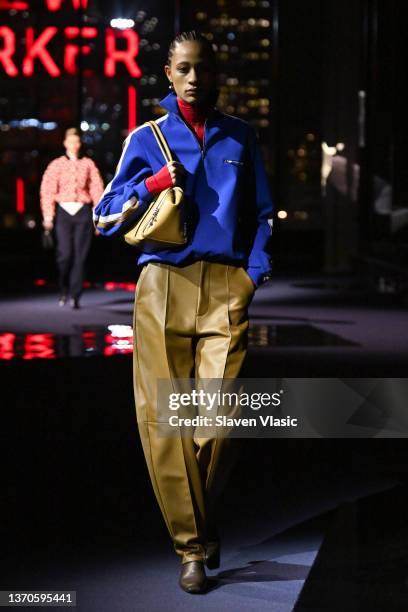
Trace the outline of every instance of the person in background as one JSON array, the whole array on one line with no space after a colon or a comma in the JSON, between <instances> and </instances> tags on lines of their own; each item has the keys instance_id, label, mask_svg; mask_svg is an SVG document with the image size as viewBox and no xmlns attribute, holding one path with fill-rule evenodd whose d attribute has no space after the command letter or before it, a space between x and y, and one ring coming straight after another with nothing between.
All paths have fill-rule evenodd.
<instances>
[{"instance_id":1,"label":"person in background","mask_svg":"<svg viewBox=\"0 0 408 612\"><path fill-rule=\"evenodd\" d=\"M64 306L69 297L71 307L75 309L79 308L79 300L82 292L85 263L89 252L94 231L92 213L103 192L104 186L101 176L93 160L80 154L81 146L80 131L76 128L68 128L65 133L63 144L65 148L65 154L51 161L44 172L40 189L40 201L44 229L50 231L55 228L56 244L56 260L58 271L59 297L59 305Z\"/></svg>"}]
</instances>

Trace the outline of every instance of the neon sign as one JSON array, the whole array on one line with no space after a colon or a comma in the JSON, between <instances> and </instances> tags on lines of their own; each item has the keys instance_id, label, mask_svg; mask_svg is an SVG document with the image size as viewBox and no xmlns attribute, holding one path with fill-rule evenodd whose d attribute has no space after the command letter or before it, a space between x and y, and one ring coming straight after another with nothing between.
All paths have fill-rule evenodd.
<instances>
[{"instance_id":1,"label":"neon sign","mask_svg":"<svg viewBox=\"0 0 408 612\"><path fill-rule=\"evenodd\" d=\"M0 42L3 41L3 46L0 50L0 67L9 77L16 77L21 74L27 77L33 76L35 72L35 66L40 63L51 77L60 77L63 71L56 63L47 47L48 43L60 33L59 28L52 26L47 27L39 34L35 34L33 27L26 28L25 37L26 51L20 71L16 65L13 57L16 51L16 36L12 29L6 26L0 26ZM135 59L139 51L139 38L137 33L131 30L116 31L108 27L105 31L105 47L104 72L106 77L115 77L118 64L123 64L131 77L140 77L142 73ZM77 73L76 60L79 54L88 55L91 51L90 45L68 42L64 48L63 65L65 73L72 75ZM61 31L65 39L70 41L74 38L88 40L96 38L98 33L97 29L92 27L66 27ZM118 39L125 39L126 49L119 49L117 43Z\"/></svg>"},{"instance_id":2,"label":"neon sign","mask_svg":"<svg viewBox=\"0 0 408 612\"><path fill-rule=\"evenodd\" d=\"M55 26L49 26L37 33L32 26L25 28L24 43L24 55L20 68L16 64L16 40L20 40L20 35L8 26L0 26L0 71L11 77L23 76L32 77L40 65L50 77L60 77L63 73L74 76L77 72L77 60L79 55L89 55L92 50L89 41L103 38L105 51L103 70L105 77L112 77L116 76L118 65L122 65L131 77L137 78L143 74L136 61L139 50L139 35L131 29L127 29L119 31L109 27L100 35L96 27L71 27L59 28ZM27 2L4 0L0 0L0 9L13 9L17 11L29 8ZM59 42L58 47L63 47L63 66L59 66L48 47L51 42ZM52 12L60 10L63 4L63 0L44 0L47 11ZM86 9L88 4L87 0L70 0L72 7L74 11Z\"/></svg>"}]
</instances>

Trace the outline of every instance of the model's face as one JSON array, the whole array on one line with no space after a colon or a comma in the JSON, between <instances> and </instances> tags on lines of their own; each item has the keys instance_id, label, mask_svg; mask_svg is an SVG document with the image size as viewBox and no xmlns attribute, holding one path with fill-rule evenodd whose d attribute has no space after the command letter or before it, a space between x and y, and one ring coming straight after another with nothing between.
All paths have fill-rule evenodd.
<instances>
[{"instance_id":1,"label":"model's face","mask_svg":"<svg viewBox=\"0 0 408 612\"><path fill-rule=\"evenodd\" d=\"M72 134L73 135L68 135L64 140L63 144L66 150L67 154L77 156L80 150L81 146L81 141L79 136Z\"/></svg>"},{"instance_id":2,"label":"model's face","mask_svg":"<svg viewBox=\"0 0 408 612\"><path fill-rule=\"evenodd\" d=\"M165 69L166 74L170 82L172 82L175 92L180 99L191 104L199 104L206 101L209 96L216 86L216 73L214 64L213 64L200 43L196 41L185 41L176 45L173 53L170 66L166 64Z\"/></svg>"}]
</instances>

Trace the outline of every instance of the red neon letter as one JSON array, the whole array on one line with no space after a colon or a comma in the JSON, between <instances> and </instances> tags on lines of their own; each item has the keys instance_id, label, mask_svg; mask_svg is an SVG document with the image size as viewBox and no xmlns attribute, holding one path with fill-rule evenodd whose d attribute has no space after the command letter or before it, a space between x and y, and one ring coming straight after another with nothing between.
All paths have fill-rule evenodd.
<instances>
[{"instance_id":1,"label":"red neon letter","mask_svg":"<svg viewBox=\"0 0 408 612\"><path fill-rule=\"evenodd\" d=\"M60 9L61 8L62 0L47 0L47 9L51 11L56 11ZM74 10L78 10L81 8L81 4L83 9L86 9L88 4L88 0L72 0L72 2Z\"/></svg>"},{"instance_id":2,"label":"red neon letter","mask_svg":"<svg viewBox=\"0 0 408 612\"><path fill-rule=\"evenodd\" d=\"M136 89L133 85L129 85L128 88L128 132L132 131L136 127L137 123L137 118L136 114L137 108L137 102L136 98L137 94Z\"/></svg>"},{"instance_id":3,"label":"red neon letter","mask_svg":"<svg viewBox=\"0 0 408 612\"><path fill-rule=\"evenodd\" d=\"M23 73L27 76L31 76L34 71L34 61L37 57L39 58L50 75L54 77L60 76L61 72L48 52L45 47L57 31L57 27L47 27L34 42L34 31L32 27L26 29L26 35L27 55L24 57L22 66Z\"/></svg>"},{"instance_id":4,"label":"red neon letter","mask_svg":"<svg viewBox=\"0 0 408 612\"><path fill-rule=\"evenodd\" d=\"M65 69L68 74L77 74L76 60L80 50L83 55L86 55L90 53L91 49L88 45L67 44L64 53L64 65ZM68 27L64 30L66 38L71 39L77 37L81 34L82 38L90 39L97 37L97 28L85 27L80 30L78 27Z\"/></svg>"},{"instance_id":5,"label":"red neon letter","mask_svg":"<svg viewBox=\"0 0 408 612\"><path fill-rule=\"evenodd\" d=\"M15 51L15 37L14 32L9 28L5 26L0 27L0 36L2 36L4 41L4 48L0 50L0 63L2 63L4 67L6 74L13 77L18 75L18 70L11 58Z\"/></svg>"},{"instance_id":6,"label":"red neon letter","mask_svg":"<svg viewBox=\"0 0 408 612\"><path fill-rule=\"evenodd\" d=\"M0 9L4 10L6 9L10 10L11 9L18 11L28 10L29 6L27 2L16 0L0 0Z\"/></svg>"},{"instance_id":7,"label":"red neon letter","mask_svg":"<svg viewBox=\"0 0 408 612\"><path fill-rule=\"evenodd\" d=\"M106 50L107 56L105 60L105 75L111 77L116 75L116 62L122 62L125 64L130 75L134 77L140 77L142 73L139 67L136 63L134 59L137 55L139 50L139 38L137 33L129 29L118 32L115 31L111 28L107 28L106 33ZM125 50L120 50L116 49L116 38L122 38L126 39L127 47Z\"/></svg>"},{"instance_id":8,"label":"red neon letter","mask_svg":"<svg viewBox=\"0 0 408 612\"><path fill-rule=\"evenodd\" d=\"M17 213L21 214L25 212L25 188L24 181L21 177L17 177L19 178L16 178L16 209Z\"/></svg>"}]
</instances>

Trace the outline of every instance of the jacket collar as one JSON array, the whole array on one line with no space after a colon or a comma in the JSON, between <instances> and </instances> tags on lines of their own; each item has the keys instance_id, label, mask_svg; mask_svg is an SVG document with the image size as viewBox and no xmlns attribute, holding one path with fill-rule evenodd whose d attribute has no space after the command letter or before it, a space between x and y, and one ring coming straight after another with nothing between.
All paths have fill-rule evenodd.
<instances>
[{"instance_id":1,"label":"jacket collar","mask_svg":"<svg viewBox=\"0 0 408 612\"><path fill-rule=\"evenodd\" d=\"M205 147L206 149L214 143L217 139L222 138L223 132L222 123L223 113L214 106L212 112L210 112L206 121L207 124L205 130ZM182 117L179 111L177 101L177 97L176 92L172 91L159 102L160 106L169 111L169 117L179 117L182 122L185 123L185 121Z\"/></svg>"},{"instance_id":2,"label":"jacket collar","mask_svg":"<svg viewBox=\"0 0 408 612\"><path fill-rule=\"evenodd\" d=\"M166 95L163 99L159 100L159 105L170 112L180 115L177 102L177 97L176 92L172 91ZM214 116L219 114L220 111L214 106L213 111L210 115L213 114Z\"/></svg>"}]
</instances>

